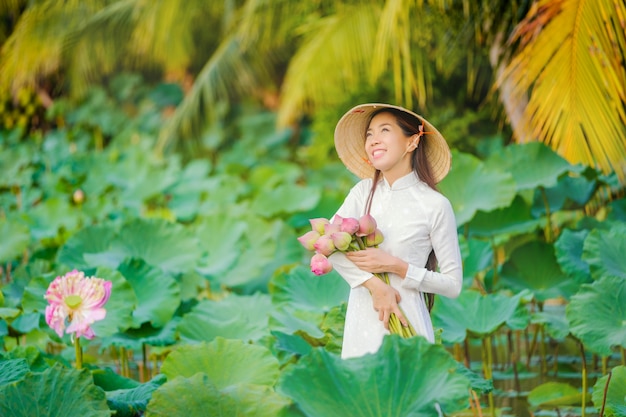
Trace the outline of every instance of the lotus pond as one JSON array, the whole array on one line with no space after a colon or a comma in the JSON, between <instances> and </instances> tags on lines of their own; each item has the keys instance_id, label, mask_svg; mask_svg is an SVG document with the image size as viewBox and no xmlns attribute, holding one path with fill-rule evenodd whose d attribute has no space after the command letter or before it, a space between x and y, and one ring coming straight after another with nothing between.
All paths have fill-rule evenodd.
<instances>
[{"instance_id":1,"label":"lotus pond","mask_svg":"<svg viewBox=\"0 0 626 417\"><path fill-rule=\"evenodd\" d=\"M454 205L464 261L464 290L458 299L437 298L432 314L440 341L432 346L420 338L387 337L379 353L342 362L339 353L348 287L336 273L317 278L308 270L308 254L295 240L308 226L308 218L330 217L355 179L335 160L314 168L299 162L291 131L275 131L273 113L242 112L227 136L208 135L204 151L191 158L172 152L160 157L152 152L160 123L161 89L147 91L133 118L120 111L121 105L97 90L79 107L62 109L65 123L43 134L26 134L17 130L0 132L0 416L307 416L437 416L436 403L447 416L626 416L626 204L618 178L587 167L572 165L541 144L498 146L482 158L454 150L452 171L439 187ZM55 277L76 269L113 283L105 319L94 323L95 339L82 341L83 367L77 370L74 341L68 334L60 337L44 321L45 291Z\"/></svg>"}]
</instances>

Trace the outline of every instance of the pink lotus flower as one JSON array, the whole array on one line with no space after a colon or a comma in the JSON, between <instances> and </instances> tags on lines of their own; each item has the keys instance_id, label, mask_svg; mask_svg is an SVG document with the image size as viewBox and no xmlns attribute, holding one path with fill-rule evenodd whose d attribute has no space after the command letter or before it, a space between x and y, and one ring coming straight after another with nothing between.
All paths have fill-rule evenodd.
<instances>
[{"instance_id":1,"label":"pink lotus flower","mask_svg":"<svg viewBox=\"0 0 626 417\"><path fill-rule=\"evenodd\" d=\"M365 245L369 247L373 247L378 245L383 242L384 238L382 232L378 229L377 229L372 233L370 234L365 237Z\"/></svg>"},{"instance_id":2,"label":"pink lotus flower","mask_svg":"<svg viewBox=\"0 0 626 417\"><path fill-rule=\"evenodd\" d=\"M310 263L311 271L317 276L325 274L332 270L332 265L326 256L317 252L316 254L312 256Z\"/></svg>"},{"instance_id":3,"label":"pink lotus flower","mask_svg":"<svg viewBox=\"0 0 626 417\"><path fill-rule=\"evenodd\" d=\"M311 251L315 250L314 245L320 236L320 234L316 231L312 230L297 238L297 240L301 243L304 248Z\"/></svg>"},{"instance_id":4,"label":"pink lotus flower","mask_svg":"<svg viewBox=\"0 0 626 417\"><path fill-rule=\"evenodd\" d=\"M66 274L55 278L49 286L44 296L49 303L45 311L45 318L48 325L61 337L65 333L75 333L77 338L82 337L92 339L95 335L91 327L94 322L104 319L106 315L106 311L103 307L110 297L112 283L96 277L85 277L83 272L74 270ZM66 330L66 323L69 325Z\"/></svg>"},{"instance_id":5,"label":"pink lotus flower","mask_svg":"<svg viewBox=\"0 0 626 417\"><path fill-rule=\"evenodd\" d=\"M330 223L328 219L322 218L316 218L314 219L310 219L309 221L311 225L312 230L317 232L321 235L325 234L324 233L324 229L325 225Z\"/></svg>"},{"instance_id":6,"label":"pink lotus flower","mask_svg":"<svg viewBox=\"0 0 626 417\"><path fill-rule=\"evenodd\" d=\"M340 251L346 251L349 247L352 240L352 235L346 232L336 232L331 235L331 238L336 249Z\"/></svg>"},{"instance_id":7,"label":"pink lotus flower","mask_svg":"<svg viewBox=\"0 0 626 417\"><path fill-rule=\"evenodd\" d=\"M377 225L375 220L372 215L366 214L359 219L359 229L356 234L359 236L366 236L372 233L377 229Z\"/></svg>"},{"instance_id":8,"label":"pink lotus flower","mask_svg":"<svg viewBox=\"0 0 626 417\"><path fill-rule=\"evenodd\" d=\"M340 224L334 224L330 223L324 225L324 234L327 235L331 235L334 233L340 232L341 231L340 226Z\"/></svg>"},{"instance_id":9,"label":"pink lotus flower","mask_svg":"<svg viewBox=\"0 0 626 417\"><path fill-rule=\"evenodd\" d=\"M322 254L328 256L336 249L333 243L332 238L328 235L323 235L314 243L314 248L317 252Z\"/></svg>"},{"instance_id":10,"label":"pink lotus flower","mask_svg":"<svg viewBox=\"0 0 626 417\"><path fill-rule=\"evenodd\" d=\"M357 219L353 218L344 218L341 224L340 230L347 233L351 234L351 235L355 233L359 230L359 222Z\"/></svg>"}]
</instances>

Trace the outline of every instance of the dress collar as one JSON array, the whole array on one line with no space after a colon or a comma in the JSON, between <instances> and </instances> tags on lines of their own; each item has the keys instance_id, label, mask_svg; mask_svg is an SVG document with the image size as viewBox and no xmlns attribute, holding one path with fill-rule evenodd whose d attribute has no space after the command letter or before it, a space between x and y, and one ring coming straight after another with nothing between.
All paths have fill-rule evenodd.
<instances>
[{"instance_id":1,"label":"dress collar","mask_svg":"<svg viewBox=\"0 0 626 417\"><path fill-rule=\"evenodd\" d=\"M386 179L383 177L381 184L384 188L391 191L405 189L417 185L420 181L417 175L412 170L410 173L398 179L394 182L392 186L390 186Z\"/></svg>"}]
</instances>

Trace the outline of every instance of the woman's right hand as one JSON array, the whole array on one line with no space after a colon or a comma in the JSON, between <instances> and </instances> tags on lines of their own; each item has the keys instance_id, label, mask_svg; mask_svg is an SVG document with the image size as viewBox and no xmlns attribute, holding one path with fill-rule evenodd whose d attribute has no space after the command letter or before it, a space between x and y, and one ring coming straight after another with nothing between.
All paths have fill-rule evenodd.
<instances>
[{"instance_id":1,"label":"woman's right hand","mask_svg":"<svg viewBox=\"0 0 626 417\"><path fill-rule=\"evenodd\" d=\"M363 284L370 292L372 296L374 310L379 313L379 320L383 321L384 328L389 329L389 319L392 313L396 315L404 327L408 327L408 323L401 311L398 305L401 299L399 292L395 289L381 280L380 278L373 276Z\"/></svg>"}]
</instances>

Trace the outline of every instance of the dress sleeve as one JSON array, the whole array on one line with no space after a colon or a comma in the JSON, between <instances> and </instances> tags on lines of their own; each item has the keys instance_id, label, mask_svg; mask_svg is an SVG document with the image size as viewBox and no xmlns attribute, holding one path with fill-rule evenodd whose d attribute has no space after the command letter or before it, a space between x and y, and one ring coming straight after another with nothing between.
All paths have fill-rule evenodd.
<instances>
[{"instance_id":1,"label":"dress sleeve","mask_svg":"<svg viewBox=\"0 0 626 417\"><path fill-rule=\"evenodd\" d=\"M352 288L354 288L362 284L373 276L371 273L361 270L351 261L347 258L343 252L335 251L329 258L333 267ZM358 218L362 216L366 197L364 190L368 189L366 182L362 181L352 188L341 206L335 214L344 217Z\"/></svg>"},{"instance_id":2,"label":"dress sleeve","mask_svg":"<svg viewBox=\"0 0 626 417\"><path fill-rule=\"evenodd\" d=\"M425 268L410 264L402 284L403 287L429 293L438 294L452 298L458 297L462 288L463 281L462 264L455 218L451 205L448 200L444 198L440 210L434 213L431 234L431 243L439 264L439 272L430 271Z\"/></svg>"}]
</instances>

